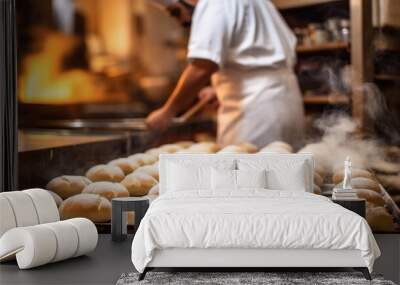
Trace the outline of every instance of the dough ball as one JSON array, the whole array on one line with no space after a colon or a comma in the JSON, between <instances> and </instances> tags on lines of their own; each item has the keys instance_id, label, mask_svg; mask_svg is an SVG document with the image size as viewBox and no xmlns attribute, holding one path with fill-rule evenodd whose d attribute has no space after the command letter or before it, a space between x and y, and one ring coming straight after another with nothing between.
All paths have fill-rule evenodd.
<instances>
[{"instance_id":1,"label":"dough ball","mask_svg":"<svg viewBox=\"0 0 400 285\"><path fill-rule=\"evenodd\" d=\"M49 191L47 190L52 196L57 206L57 208L60 206L63 200L59 195L52 191Z\"/></svg>"},{"instance_id":2,"label":"dough ball","mask_svg":"<svg viewBox=\"0 0 400 285\"><path fill-rule=\"evenodd\" d=\"M220 149L220 148L216 143L212 142L200 142L202 143L197 143L193 145L188 149L195 152L194 153L198 152L201 153L215 153L219 151Z\"/></svg>"},{"instance_id":3,"label":"dough ball","mask_svg":"<svg viewBox=\"0 0 400 285\"><path fill-rule=\"evenodd\" d=\"M162 151L166 151L168 153L174 153L184 148L176 144L166 144L161 146L158 148Z\"/></svg>"},{"instance_id":4,"label":"dough ball","mask_svg":"<svg viewBox=\"0 0 400 285\"><path fill-rule=\"evenodd\" d=\"M379 194L378 193L371 190L365 189L357 189L357 197L361 199L365 199L368 202L377 206L384 206L385 204L384 198Z\"/></svg>"},{"instance_id":5,"label":"dough ball","mask_svg":"<svg viewBox=\"0 0 400 285\"><path fill-rule=\"evenodd\" d=\"M391 196L392 200L397 204L400 204L400 195L395 195Z\"/></svg>"},{"instance_id":6,"label":"dough ball","mask_svg":"<svg viewBox=\"0 0 400 285\"><path fill-rule=\"evenodd\" d=\"M266 147L262 149L258 152L261 153L267 153L284 154L290 154L290 152L285 149L281 148L272 148Z\"/></svg>"},{"instance_id":7,"label":"dough ball","mask_svg":"<svg viewBox=\"0 0 400 285\"><path fill-rule=\"evenodd\" d=\"M91 181L96 182L101 181L120 182L125 177L124 173L119 167L112 165L98 165L89 169L86 173L86 177L88 177Z\"/></svg>"},{"instance_id":8,"label":"dough ball","mask_svg":"<svg viewBox=\"0 0 400 285\"><path fill-rule=\"evenodd\" d=\"M159 159L159 155L162 154L168 154L169 152L165 150L163 150L159 148L153 148L148 150L144 153L149 154L155 156L157 158L157 162Z\"/></svg>"},{"instance_id":9,"label":"dough ball","mask_svg":"<svg viewBox=\"0 0 400 285\"><path fill-rule=\"evenodd\" d=\"M146 165L152 164L158 161L158 157L155 155L150 154L146 153L138 153L128 157L129 160L131 160L136 163L139 163L141 166Z\"/></svg>"},{"instance_id":10,"label":"dough ball","mask_svg":"<svg viewBox=\"0 0 400 285\"><path fill-rule=\"evenodd\" d=\"M238 154L247 153L245 149L237 145L230 145L225 147L218 152L219 154L226 153Z\"/></svg>"},{"instance_id":11,"label":"dough ball","mask_svg":"<svg viewBox=\"0 0 400 285\"><path fill-rule=\"evenodd\" d=\"M210 154L210 152L206 150L193 150L189 148L188 149L184 149L177 152L175 153L178 154Z\"/></svg>"},{"instance_id":12,"label":"dough ball","mask_svg":"<svg viewBox=\"0 0 400 285\"><path fill-rule=\"evenodd\" d=\"M322 187L324 181L322 177L315 171L314 172L314 184L315 184L320 187Z\"/></svg>"},{"instance_id":13,"label":"dough ball","mask_svg":"<svg viewBox=\"0 0 400 285\"><path fill-rule=\"evenodd\" d=\"M380 182L381 182L383 186L389 190L390 190L391 193L400 193L400 175L378 175L377 177L379 181Z\"/></svg>"},{"instance_id":14,"label":"dough ball","mask_svg":"<svg viewBox=\"0 0 400 285\"><path fill-rule=\"evenodd\" d=\"M313 190L314 194L322 195L322 191L320 187L318 185L314 184L313 185Z\"/></svg>"},{"instance_id":15,"label":"dough ball","mask_svg":"<svg viewBox=\"0 0 400 285\"><path fill-rule=\"evenodd\" d=\"M371 167L376 171L383 174L393 174L391 175L399 174L400 172L400 163L389 162L382 160L376 160L371 163Z\"/></svg>"},{"instance_id":16,"label":"dough ball","mask_svg":"<svg viewBox=\"0 0 400 285\"><path fill-rule=\"evenodd\" d=\"M148 195L155 195L155 196L159 195L159 184L156 184L156 185L152 187L149 191Z\"/></svg>"},{"instance_id":17,"label":"dough ball","mask_svg":"<svg viewBox=\"0 0 400 285\"><path fill-rule=\"evenodd\" d=\"M371 180L374 180L374 177L372 173L367 170L354 168L352 170L352 178L362 177L367 178ZM338 183L342 182L344 178L344 169L342 168L343 169L336 170L333 175L332 178L333 183L337 184Z\"/></svg>"},{"instance_id":18,"label":"dough ball","mask_svg":"<svg viewBox=\"0 0 400 285\"><path fill-rule=\"evenodd\" d=\"M289 153L293 153L293 148L290 144L280 141L274 141L263 148L271 149L286 150L288 154Z\"/></svg>"},{"instance_id":19,"label":"dough ball","mask_svg":"<svg viewBox=\"0 0 400 285\"><path fill-rule=\"evenodd\" d=\"M356 189L367 189L372 190L378 193L381 193L380 185L374 180L368 178L362 177L354 177L356 178L352 178L351 183L352 187Z\"/></svg>"},{"instance_id":20,"label":"dough ball","mask_svg":"<svg viewBox=\"0 0 400 285\"><path fill-rule=\"evenodd\" d=\"M245 142L247 143L242 143L238 145L248 153L256 153L258 150L257 146L254 145L250 143Z\"/></svg>"},{"instance_id":21,"label":"dough ball","mask_svg":"<svg viewBox=\"0 0 400 285\"><path fill-rule=\"evenodd\" d=\"M368 207L366 213L366 217L369 224L373 231L394 231L395 227L394 226L393 218L386 209L387 208L381 207Z\"/></svg>"},{"instance_id":22,"label":"dough ball","mask_svg":"<svg viewBox=\"0 0 400 285\"><path fill-rule=\"evenodd\" d=\"M59 208L60 216L62 220L74 218L79 217L83 217L95 222L101 223L102 222L107 222L111 220L111 205L110 201L105 198L95 194L78 194L67 199L63 201Z\"/></svg>"},{"instance_id":23,"label":"dough ball","mask_svg":"<svg viewBox=\"0 0 400 285\"><path fill-rule=\"evenodd\" d=\"M125 177L125 179L120 183L126 187L130 194L130 196L143 196L147 195L149 191L152 187L158 183L156 179L149 175L144 173L133 173Z\"/></svg>"},{"instance_id":24,"label":"dough ball","mask_svg":"<svg viewBox=\"0 0 400 285\"><path fill-rule=\"evenodd\" d=\"M127 158L118 158L120 159L116 159L109 162L108 165L111 165L119 167L124 173L124 175L130 174L131 173L139 167L142 165L138 162Z\"/></svg>"},{"instance_id":25,"label":"dough ball","mask_svg":"<svg viewBox=\"0 0 400 285\"><path fill-rule=\"evenodd\" d=\"M129 197L129 193L127 189L122 185L119 183L104 181L102 182L95 182L85 187L85 188L82 193L92 194L96 194L101 196L111 201L113 198L122 197Z\"/></svg>"},{"instance_id":26,"label":"dough ball","mask_svg":"<svg viewBox=\"0 0 400 285\"><path fill-rule=\"evenodd\" d=\"M47 184L46 189L51 191L59 195L62 199L66 199L77 194L80 194L85 187L92 182L87 178L82 176L71 176L65 175L63 176L57 177L53 179Z\"/></svg>"},{"instance_id":27,"label":"dough ball","mask_svg":"<svg viewBox=\"0 0 400 285\"><path fill-rule=\"evenodd\" d=\"M326 173L324 168L320 165L319 164L315 164L314 169L315 172L319 174L322 178L324 178Z\"/></svg>"},{"instance_id":28,"label":"dough ball","mask_svg":"<svg viewBox=\"0 0 400 285\"><path fill-rule=\"evenodd\" d=\"M153 164L155 165L151 165L143 166L137 169L134 173L144 173L151 176L158 181L159 179L159 173L158 164Z\"/></svg>"},{"instance_id":29,"label":"dough ball","mask_svg":"<svg viewBox=\"0 0 400 285\"><path fill-rule=\"evenodd\" d=\"M194 143L193 141L180 141L176 143L176 144L182 148L186 149L187 148L191 147Z\"/></svg>"}]
</instances>

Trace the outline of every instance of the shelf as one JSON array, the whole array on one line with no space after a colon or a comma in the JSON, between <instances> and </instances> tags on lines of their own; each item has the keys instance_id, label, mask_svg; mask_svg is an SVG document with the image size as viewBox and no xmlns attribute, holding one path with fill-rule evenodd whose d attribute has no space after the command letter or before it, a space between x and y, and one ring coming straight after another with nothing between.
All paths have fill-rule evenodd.
<instances>
[{"instance_id":1,"label":"shelf","mask_svg":"<svg viewBox=\"0 0 400 285\"><path fill-rule=\"evenodd\" d=\"M324 4L334 2L340 2L340 0L272 0L272 1L276 6L279 9L284 9L299 8L313 5Z\"/></svg>"},{"instance_id":2,"label":"shelf","mask_svg":"<svg viewBox=\"0 0 400 285\"><path fill-rule=\"evenodd\" d=\"M350 101L348 96L339 94L332 94L328 95L305 95L303 98L304 103L308 105L344 105L349 104Z\"/></svg>"},{"instance_id":3,"label":"shelf","mask_svg":"<svg viewBox=\"0 0 400 285\"><path fill-rule=\"evenodd\" d=\"M310 53L326 51L332 51L345 50L349 48L349 43L347 42L329 42L324 44L318 45L302 46L298 46L296 49L298 53Z\"/></svg>"},{"instance_id":4,"label":"shelf","mask_svg":"<svg viewBox=\"0 0 400 285\"><path fill-rule=\"evenodd\" d=\"M400 75L381 74L377 74L376 76L375 74L375 78L376 80L385 81L400 81Z\"/></svg>"}]
</instances>

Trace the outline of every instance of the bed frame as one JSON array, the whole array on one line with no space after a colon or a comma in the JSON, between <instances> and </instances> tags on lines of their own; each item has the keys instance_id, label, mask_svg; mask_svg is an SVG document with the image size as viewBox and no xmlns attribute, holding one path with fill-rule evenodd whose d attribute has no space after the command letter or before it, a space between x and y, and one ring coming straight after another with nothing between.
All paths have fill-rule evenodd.
<instances>
[{"instance_id":1,"label":"bed frame","mask_svg":"<svg viewBox=\"0 0 400 285\"><path fill-rule=\"evenodd\" d=\"M361 271L367 280L372 279L359 250L340 250L318 249L204 249L182 248L173 248L171 249L155 250L153 259L139 276L139 281L145 278L146 273L157 268L231 268L237 271L246 271L246 269L287 268L336 268L340 267L353 268L354 270Z\"/></svg>"},{"instance_id":2,"label":"bed frame","mask_svg":"<svg viewBox=\"0 0 400 285\"><path fill-rule=\"evenodd\" d=\"M139 276L139 280L143 280L147 272L156 268L208 268L212 269L221 268L228 268L238 271L245 271L250 269L283 268L344 268L353 268L362 272L366 279L371 280L371 277L359 250L302 249L266 249L232 248L220 248L216 249L208 248L205 249L185 248L156 249L152 259L145 269ZM210 163L210 161L221 158L234 160L239 158L246 159L258 158L273 159L303 160L308 166L308 183L307 192L313 192L313 177L314 161L311 154L292 154L288 155L272 154L242 154L206 155L176 154L172 155L168 154L162 154L160 161L160 195L166 189L168 177L166 169L166 161L185 159L189 157L193 160L196 159L198 163Z\"/></svg>"}]
</instances>

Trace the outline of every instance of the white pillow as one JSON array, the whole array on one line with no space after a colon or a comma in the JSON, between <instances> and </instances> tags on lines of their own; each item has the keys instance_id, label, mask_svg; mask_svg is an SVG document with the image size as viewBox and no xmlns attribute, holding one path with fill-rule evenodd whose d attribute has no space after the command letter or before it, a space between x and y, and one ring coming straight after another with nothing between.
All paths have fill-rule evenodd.
<instances>
[{"instance_id":1,"label":"white pillow","mask_svg":"<svg viewBox=\"0 0 400 285\"><path fill-rule=\"evenodd\" d=\"M214 191L217 190L230 190L228 191L236 190L236 170L224 169L218 169L212 168L211 173L211 181L212 185L211 187Z\"/></svg>"},{"instance_id":2,"label":"white pillow","mask_svg":"<svg viewBox=\"0 0 400 285\"><path fill-rule=\"evenodd\" d=\"M238 163L238 170L266 170L267 182L267 188L273 190L299 191L306 192L308 184L307 182L308 180L306 176L307 172L306 166L307 168L306 162L302 160L296 161L290 161L276 160L272 161L258 160L251 161L239 160Z\"/></svg>"},{"instance_id":3,"label":"white pillow","mask_svg":"<svg viewBox=\"0 0 400 285\"><path fill-rule=\"evenodd\" d=\"M267 188L267 172L264 168L263 170L236 170L236 176L237 188Z\"/></svg>"},{"instance_id":4,"label":"white pillow","mask_svg":"<svg viewBox=\"0 0 400 285\"><path fill-rule=\"evenodd\" d=\"M210 181L211 181L210 177L211 173L210 172L211 168L206 166L205 167L197 166L188 166L183 164L173 163L168 163L168 167L167 172L168 173L167 186L168 191L177 191L200 190L211 189Z\"/></svg>"},{"instance_id":5,"label":"white pillow","mask_svg":"<svg viewBox=\"0 0 400 285\"><path fill-rule=\"evenodd\" d=\"M217 169L213 168L211 174L212 188L214 191L223 190L233 191L238 190L242 188L266 188L267 184L266 175L266 170L253 170L249 171L243 170L239 170Z\"/></svg>"}]
</instances>

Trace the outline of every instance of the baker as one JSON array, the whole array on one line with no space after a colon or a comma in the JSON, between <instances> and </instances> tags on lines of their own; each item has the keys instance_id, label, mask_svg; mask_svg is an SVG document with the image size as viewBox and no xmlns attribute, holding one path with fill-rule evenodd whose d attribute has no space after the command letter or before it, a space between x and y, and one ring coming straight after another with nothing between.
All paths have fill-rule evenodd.
<instances>
[{"instance_id":1,"label":"baker","mask_svg":"<svg viewBox=\"0 0 400 285\"><path fill-rule=\"evenodd\" d=\"M221 146L249 142L261 147L273 141L280 140L296 145L301 139L304 125L304 109L297 79L294 73L296 38L270 0L158 0L182 25L191 27L188 49L189 62L172 94L164 105L150 114L147 119L147 124L153 129L166 129L176 115L189 107L201 90L211 82L219 102L217 140ZM210 97L213 92L206 92Z\"/></svg>"}]
</instances>

